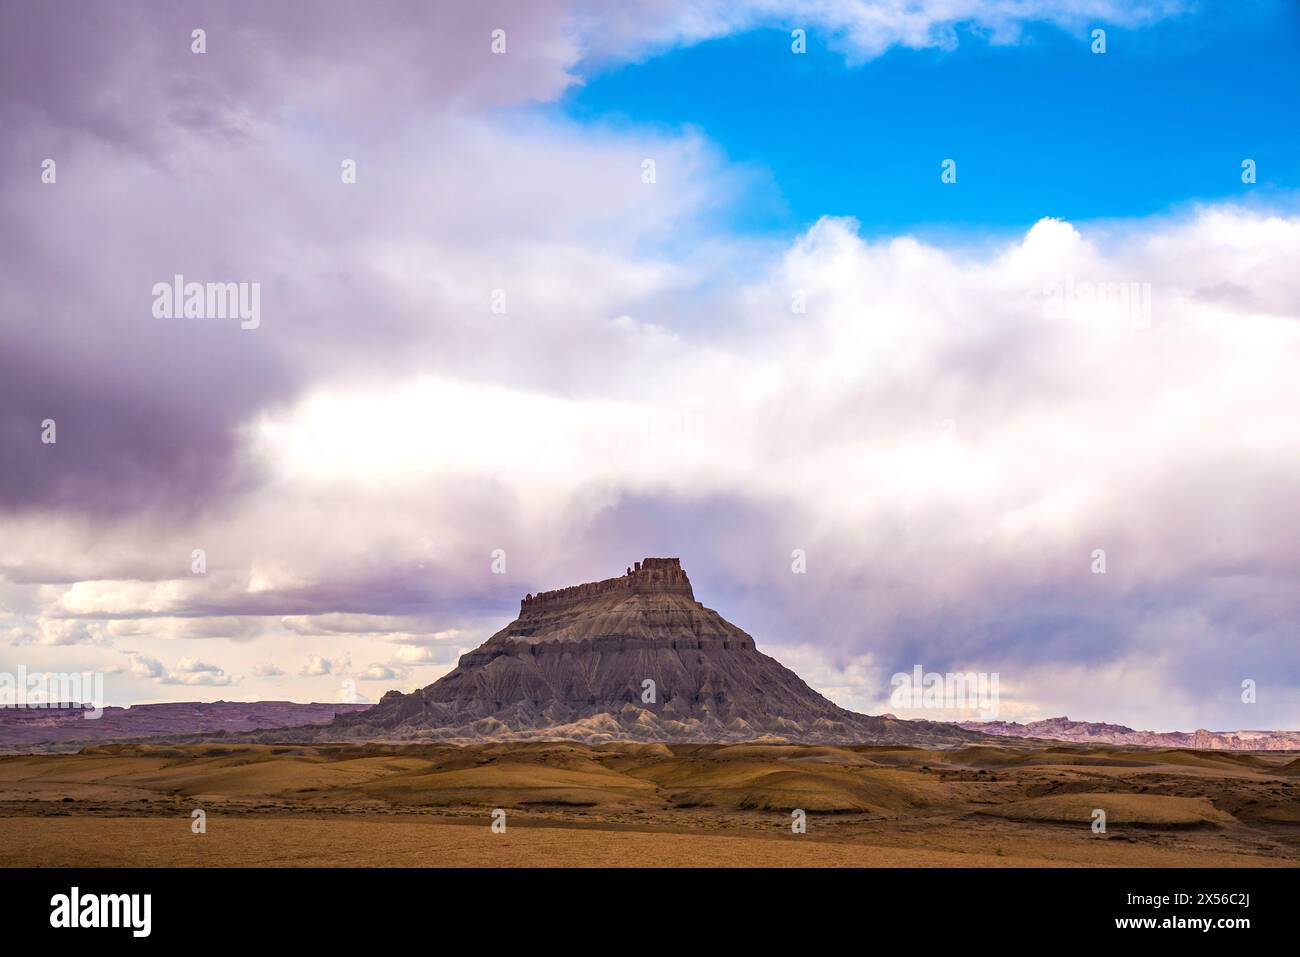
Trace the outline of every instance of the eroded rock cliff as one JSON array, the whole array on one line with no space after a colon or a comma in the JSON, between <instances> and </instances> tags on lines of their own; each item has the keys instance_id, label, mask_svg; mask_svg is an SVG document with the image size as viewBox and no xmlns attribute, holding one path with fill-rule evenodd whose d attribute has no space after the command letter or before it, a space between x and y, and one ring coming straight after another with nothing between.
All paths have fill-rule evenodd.
<instances>
[{"instance_id":1,"label":"eroded rock cliff","mask_svg":"<svg viewBox=\"0 0 1300 957\"><path fill-rule=\"evenodd\" d=\"M646 558L618 577L524 597L519 617L459 661L457 668L430 686L410 694L390 693L368 712L339 717L330 728L345 734L403 739L572 738L583 740L709 741L768 740L946 745L983 738L953 725L860 715L839 707L809 687L799 676L756 648L753 638L695 600L689 579L676 558Z\"/></svg>"}]
</instances>

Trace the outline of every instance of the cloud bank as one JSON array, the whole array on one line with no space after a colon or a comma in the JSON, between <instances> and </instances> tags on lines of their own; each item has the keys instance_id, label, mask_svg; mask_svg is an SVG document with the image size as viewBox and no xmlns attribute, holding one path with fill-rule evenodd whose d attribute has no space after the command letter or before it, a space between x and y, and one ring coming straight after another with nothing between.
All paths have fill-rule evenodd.
<instances>
[{"instance_id":1,"label":"cloud bank","mask_svg":"<svg viewBox=\"0 0 1300 957\"><path fill-rule=\"evenodd\" d=\"M890 674L913 667L1000 672L1006 718L1060 713L1152 727L1295 725L1300 664L1294 645L1297 517L1300 218L1250 206L1204 206L1175 217L1098 225L1044 218L1019 237L978 247L863 235L852 220L826 218L787 240L733 234L719 223L756 188L752 171L729 163L699 131L602 130L529 109L581 81L582 68L753 28L807 23L826 31L849 62L898 46L946 45L972 24L996 42L1014 42L1024 21L1140 23L1179 12L1178 5L951 3L767 5L378 5L361 18L355 5L151 6L77 25L30 5L4 8L0 117L15 142L0 171L1 258L0 469L0 668L107 669L114 704L204 693L336 701L346 683L370 697L426 684L512 617L524 592L606 577L647 554L680 555L701 597L846 706L887 711ZM151 287L176 275L262 285L261 326L151 316ZM1260 682L1259 704L1245 708L1236 693L1243 678ZM191 54L191 29L204 25L208 53ZM507 53L491 53L489 35L507 29ZM57 160L57 183L41 182L43 159ZM57 443L40 441L44 420L57 421Z\"/></svg>"}]
</instances>

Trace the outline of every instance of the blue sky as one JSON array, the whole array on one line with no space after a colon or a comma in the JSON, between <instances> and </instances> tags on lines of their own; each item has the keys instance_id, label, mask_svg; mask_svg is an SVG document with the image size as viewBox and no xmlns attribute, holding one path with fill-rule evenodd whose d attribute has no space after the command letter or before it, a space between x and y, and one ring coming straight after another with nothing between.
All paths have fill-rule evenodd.
<instances>
[{"instance_id":1,"label":"blue sky","mask_svg":"<svg viewBox=\"0 0 1300 957\"><path fill-rule=\"evenodd\" d=\"M830 37L810 26L806 55L793 55L787 29L761 29L684 48L593 75L555 107L574 120L620 128L698 129L734 162L762 170L760 191L732 210L738 229L786 232L803 229L825 214L857 217L868 234L1027 227L1045 215L1077 221L1163 213L1194 200L1276 198L1299 182L1300 4L1227 4L1130 30L1107 25L1107 53L1092 54L1088 27L1071 33L1051 24L1029 24L1016 44L992 45L969 26L957 26L958 43L952 50L895 48L858 66L849 65ZM1249 156L1258 162L1258 184L1249 188L1240 182L1240 162ZM940 184L940 162L957 160L958 184Z\"/></svg>"}]
</instances>

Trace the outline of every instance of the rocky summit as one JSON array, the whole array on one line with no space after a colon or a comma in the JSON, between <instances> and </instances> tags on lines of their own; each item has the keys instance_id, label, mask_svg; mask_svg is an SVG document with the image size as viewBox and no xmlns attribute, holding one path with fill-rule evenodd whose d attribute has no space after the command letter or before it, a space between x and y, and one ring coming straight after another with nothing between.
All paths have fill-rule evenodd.
<instances>
[{"instance_id":1,"label":"rocky summit","mask_svg":"<svg viewBox=\"0 0 1300 957\"><path fill-rule=\"evenodd\" d=\"M678 558L645 558L618 577L523 597L519 617L474 650L462 656L456 668L433 684L409 694L392 691L366 712L338 716L325 733L349 738L455 740L568 738L585 741L628 740L654 742L780 741L834 743L892 743L939 746L986 740L983 735L948 724L866 716L842 709L809 687L799 676L756 648L753 638L698 601Z\"/></svg>"}]
</instances>

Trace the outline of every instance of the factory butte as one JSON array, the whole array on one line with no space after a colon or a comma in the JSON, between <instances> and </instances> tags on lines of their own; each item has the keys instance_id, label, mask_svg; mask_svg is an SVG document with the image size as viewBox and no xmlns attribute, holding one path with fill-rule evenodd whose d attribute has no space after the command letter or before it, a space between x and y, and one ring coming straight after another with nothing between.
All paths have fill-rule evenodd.
<instances>
[{"instance_id":1,"label":"factory butte","mask_svg":"<svg viewBox=\"0 0 1300 957\"><path fill-rule=\"evenodd\" d=\"M373 709L337 717L321 734L371 740L503 740L568 738L590 742L621 740L672 742L784 741L835 743L900 743L943 747L981 738L977 733L948 724L862 715L843 709L809 687L799 676L756 648L754 638L697 600L679 558L649 558L633 563L621 576L523 596L518 617L476 649L462 656L456 668L429 686L408 694L389 692Z\"/></svg>"}]
</instances>

